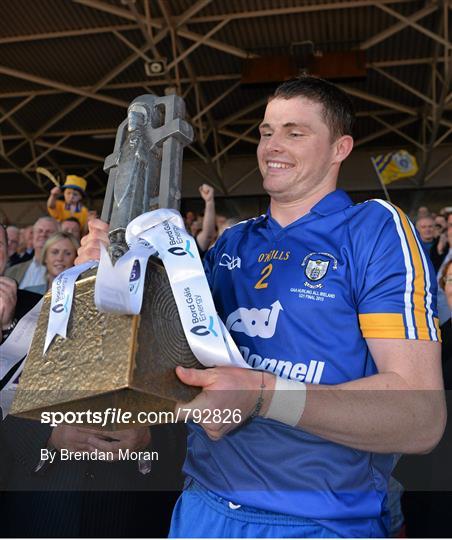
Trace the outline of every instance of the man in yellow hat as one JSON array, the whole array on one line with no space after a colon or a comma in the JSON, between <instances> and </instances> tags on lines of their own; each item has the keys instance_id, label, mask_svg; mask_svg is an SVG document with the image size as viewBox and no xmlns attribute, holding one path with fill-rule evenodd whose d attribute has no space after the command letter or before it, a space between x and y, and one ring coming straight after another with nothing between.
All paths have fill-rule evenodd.
<instances>
[{"instance_id":1,"label":"man in yellow hat","mask_svg":"<svg viewBox=\"0 0 452 540\"><path fill-rule=\"evenodd\" d=\"M74 175L67 175L64 185L60 187L56 186L51 189L49 198L47 202L48 213L60 222L70 217L75 217L79 221L82 231L86 225L88 216L88 209L81 202L87 186L87 182L84 178ZM64 200L58 198L63 192Z\"/></svg>"}]
</instances>

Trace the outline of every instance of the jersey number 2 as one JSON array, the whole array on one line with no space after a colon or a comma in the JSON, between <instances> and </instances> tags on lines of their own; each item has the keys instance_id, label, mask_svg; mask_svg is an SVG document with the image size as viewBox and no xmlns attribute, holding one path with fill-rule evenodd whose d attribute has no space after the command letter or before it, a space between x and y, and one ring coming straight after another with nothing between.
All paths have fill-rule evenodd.
<instances>
[{"instance_id":1,"label":"jersey number 2","mask_svg":"<svg viewBox=\"0 0 452 540\"><path fill-rule=\"evenodd\" d=\"M273 269L273 265L271 263L262 269L261 273L261 277L262 276L256 284L254 288L257 289L263 289L268 287L268 283L264 281L271 275Z\"/></svg>"}]
</instances>

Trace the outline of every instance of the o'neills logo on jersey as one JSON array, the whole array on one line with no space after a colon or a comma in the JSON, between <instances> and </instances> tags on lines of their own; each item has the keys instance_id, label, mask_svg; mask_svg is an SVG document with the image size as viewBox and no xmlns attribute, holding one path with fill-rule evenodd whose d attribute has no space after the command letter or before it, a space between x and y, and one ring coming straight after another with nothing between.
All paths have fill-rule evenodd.
<instances>
[{"instance_id":1,"label":"o'neills logo on jersey","mask_svg":"<svg viewBox=\"0 0 452 540\"><path fill-rule=\"evenodd\" d=\"M325 362L316 360L311 360L307 363L299 362L295 363L291 361L272 358L267 357L263 357L255 353L251 353L248 347L241 346L239 349L245 361L252 367L256 369L268 371L278 376L301 382L315 384L319 384L325 367Z\"/></svg>"},{"instance_id":2,"label":"o'neills logo on jersey","mask_svg":"<svg viewBox=\"0 0 452 540\"><path fill-rule=\"evenodd\" d=\"M269 252L261 253L259 254L258 259L257 259L259 263L262 262L269 262L273 260L285 261L289 259L290 257L290 251L278 250L274 249Z\"/></svg>"},{"instance_id":3,"label":"o'neills logo on jersey","mask_svg":"<svg viewBox=\"0 0 452 540\"><path fill-rule=\"evenodd\" d=\"M261 309L253 308L248 309L243 307L238 308L227 317L226 323L226 327L229 331L242 332L251 337L271 338L274 335L279 314L283 309L281 302L277 301L272 304L270 309L266 308Z\"/></svg>"}]
</instances>

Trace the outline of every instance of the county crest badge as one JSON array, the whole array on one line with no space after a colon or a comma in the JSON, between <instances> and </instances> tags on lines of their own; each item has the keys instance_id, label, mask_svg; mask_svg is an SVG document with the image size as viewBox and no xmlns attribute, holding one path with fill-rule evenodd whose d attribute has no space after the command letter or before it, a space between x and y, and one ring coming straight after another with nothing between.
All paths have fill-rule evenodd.
<instances>
[{"instance_id":1,"label":"county crest badge","mask_svg":"<svg viewBox=\"0 0 452 540\"><path fill-rule=\"evenodd\" d=\"M312 252L306 255L301 264L302 268L304 269L304 273L308 280L303 284L312 289L319 289L324 287L323 283L319 283L326 275L331 266L332 270L338 270L338 261L332 254L325 252Z\"/></svg>"},{"instance_id":2,"label":"county crest badge","mask_svg":"<svg viewBox=\"0 0 452 540\"><path fill-rule=\"evenodd\" d=\"M318 281L324 277L329 267L330 261L317 260L309 259L305 268L305 274L308 279L312 281Z\"/></svg>"}]
</instances>

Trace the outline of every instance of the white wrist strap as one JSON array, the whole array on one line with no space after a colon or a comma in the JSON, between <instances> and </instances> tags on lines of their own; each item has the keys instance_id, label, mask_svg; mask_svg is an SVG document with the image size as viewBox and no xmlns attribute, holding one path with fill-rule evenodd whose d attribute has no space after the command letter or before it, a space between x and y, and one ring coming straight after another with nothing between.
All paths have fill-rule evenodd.
<instances>
[{"instance_id":1,"label":"white wrist strap","mask_svg":"<svg viewBox=\"0 0 452 540\"><path fill-rule=\"evenodd\" d=\"M276 377L275 387L271 403L268 410L265 415L265 418L269 418L291 426L297 425L304 411L306 400L306 384L302 382L288 380L280 377Z\"/></svg>"}]
</instances>

